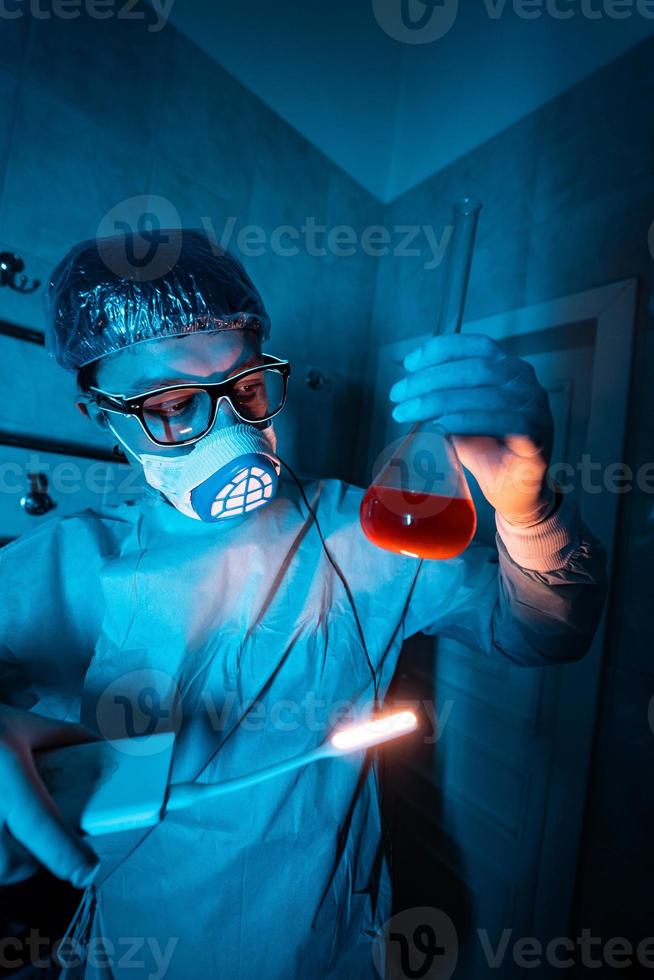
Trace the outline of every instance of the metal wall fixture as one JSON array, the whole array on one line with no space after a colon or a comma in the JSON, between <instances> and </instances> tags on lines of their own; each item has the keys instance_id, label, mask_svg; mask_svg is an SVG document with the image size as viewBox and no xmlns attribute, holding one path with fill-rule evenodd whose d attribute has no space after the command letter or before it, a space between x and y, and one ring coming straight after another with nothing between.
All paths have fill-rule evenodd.
<instances>
[{"instance_id":1,"label":"metal wall fixture","mask_svg":"<svg viewBox=\"0 0 654 980\"><path fill-rule=\"evenodd\" d=\"M56 507L56 504L49 495L47 491L48 485L47 477L43 473L37 472L28 472L28 478L30 485L28 492L20 499L20 506L31 516L41 516L47 513Z\"/></svg>"},{"instance_id":2,"label":"metal wall fixture","mask_svg":"<svg viewBox=\"0 0 654 980\"><path fill-rule=\"evenodd\" d=\"M22 258L18 255L14 253L6 251L0 253L0 286L6 286L15 291L22 293L30 293L35 291L40 285L40 280L34 279L28 287L28 277L22 274L25 266Z\"/></svg>"},{"instance_id":3,"label":"metal wall fixture","mask_svg":"<svg viewBox=\"0 0 654 980\"><path fill-rule=\"evenodd\" d=\"M47 459L55 455L71 456L85 460L95 460L122 465L129 466L127 459L118 457L111 452L93 445L87 445L25 433L8 431L0 429L0 454L5 446L45 454ZM29 487L20 500L20 505L27 514L37 517L45 515L57 506L48 493L47 477L41 473L27 473ZM25 327L0 319L0 336L43 347L45 340L43 332L29 327ZM14 540L16 536L0 535L0 549Z\"/></svg>"},{"instance_id":4,"label":"metal wall fixture","mask_svg":"<svg viewBox=\"0 0 654 980\"><path fill-rule=\"evenodd\" d=\"M307 372L306 379L306 383L309 388L314 391L323 390L329 390L331 387L330 379L317 369L311 369Z\"/></svg>"}]
</instances>

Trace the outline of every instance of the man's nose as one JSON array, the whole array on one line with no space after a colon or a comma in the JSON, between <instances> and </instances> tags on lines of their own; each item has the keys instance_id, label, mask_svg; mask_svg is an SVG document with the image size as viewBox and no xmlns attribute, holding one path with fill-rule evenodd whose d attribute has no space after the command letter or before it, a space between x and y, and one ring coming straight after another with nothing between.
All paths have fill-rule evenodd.
<instances>
[{"instance_id":1,"label":"man's nose","mask_svg":"<svg viewBox=\"0 0 654 980\"><path fill-rule=\"evenodd\" d=\"M239 420L232 408L227 398L222 397L218 405L218 409L214 428L215 430L228 427L238 422Z\"/></svg>"}]
</instances>

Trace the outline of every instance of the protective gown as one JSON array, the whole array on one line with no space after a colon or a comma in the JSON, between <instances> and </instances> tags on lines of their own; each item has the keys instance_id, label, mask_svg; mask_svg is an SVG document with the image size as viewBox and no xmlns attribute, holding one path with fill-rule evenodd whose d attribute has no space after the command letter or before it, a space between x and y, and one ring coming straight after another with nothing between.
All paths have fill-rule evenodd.
<instances>
[{"instance_id":1,"label":"protective gown","mask_svg":"<svg viewBox=\"0 0 654 980\"><path fill-rule=\"evenodd\" d=\"M218 781L258 769L318 745L334 722L336 707L371 705L374 680L345 588L326 555L314 524L294 483L282 481L275 501L246 518L212 525L189 520L161 499L146 495L136 503L55 520L0 551L1 633L5 701L62 719L79 720L106 736L129 734L135 691L147 688L147 710L178 730L172 780ZM171 814L148 832L92 840L105 863L76 935L107 942L107 955L73 961L65 976L261 979L378 977L371 959L371 940L390 912L389 878L383 853L375 769L363 754L321 762L257 787ZM348 581L381 697L389 686L404 638L419 631L453 637L471 648L470 655L506 658L515 663L537 665L574 659L587 650L602 604L603 550L582 527L561 569L550 573L527 571L513 562L499 538L498 551L474 544L460 558L425 563L379 550L365 539L357 519L362 490L330 480L305 485L330 552Z\"/></svg>"}]
</instances>

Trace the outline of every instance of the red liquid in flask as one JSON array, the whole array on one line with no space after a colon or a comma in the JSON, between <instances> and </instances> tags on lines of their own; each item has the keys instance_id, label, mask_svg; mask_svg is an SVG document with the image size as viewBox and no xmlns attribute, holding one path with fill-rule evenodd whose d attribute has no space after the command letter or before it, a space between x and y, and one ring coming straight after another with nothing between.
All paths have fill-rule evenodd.
<instances>
[{"instance_id":1,"label":"red liquid in flask","mask_svg":"<svg viewBox=\"0 0 654 980\"><path fill-rule=\"evenodd\" d=\"M364 495L360 510L360 521L365 534L377 546L395 552L428 559L447 559L457 556L468 546L476 531L476 513L472 500L467 497L448 497L440 495L422 493L373 484Z\"/></svg>"}]
</instances>

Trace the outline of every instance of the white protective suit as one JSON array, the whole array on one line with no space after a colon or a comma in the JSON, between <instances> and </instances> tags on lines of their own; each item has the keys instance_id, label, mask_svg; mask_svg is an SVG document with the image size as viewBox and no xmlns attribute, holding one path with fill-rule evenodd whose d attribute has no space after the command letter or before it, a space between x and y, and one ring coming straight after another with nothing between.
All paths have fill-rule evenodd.
<instances>
[{"instance_id":1,"label":"white protective suit","mask_svg":"<svg viewBox=\"0 0 654 980\"><path fill-rule=\"evenodd\" d=\"M283 479L276 500L249 517L212 525L189 520L160 499L54 520L0 551L0 646L4 700L60 719L79 720L106 735L125 735L125 700L113 695L152 673L158 693L157 713L180 720L172 780L217 781L246 773L307 750L323 740L329 724L319 705L372 702L373 681L345 588L325 555L317 530L294 484ZM375 771L364 756L323 761L249 790L170 814L129 850L123 834L91 842L108 859L77 935L107 938L109 954L65 975L140 977L161 975L153 949L168 957L165 977L275 980L377 977L371 958L371 940L390 912L389 878L383 858ZM571 501L551 521L568 527L571 541L555 572L529 571L515 564L498 538L498 551L473 544L460 558L422 563L377 549L363 536L357 517L363 491L335 480L305 485L330 551L348 580L383 697L393 675L403 639L419 631L450 636L471 647L471 656L500 657L518 664L539 665L575 659L587 650L602 606L603 555L601 546L577 522ZM133 956L144 968L118 962L127 955L130 936L143 940ZM160 678L168 678L180 697L181 716L174 709ZM318 706L319 725L305 702L308 694Z\"/></svg>"}]
</instances>

